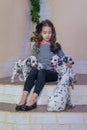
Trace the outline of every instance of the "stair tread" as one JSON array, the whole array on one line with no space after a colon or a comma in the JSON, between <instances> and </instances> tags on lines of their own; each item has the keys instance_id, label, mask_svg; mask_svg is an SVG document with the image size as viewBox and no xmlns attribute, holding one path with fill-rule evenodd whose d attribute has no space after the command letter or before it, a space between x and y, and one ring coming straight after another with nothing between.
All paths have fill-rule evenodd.
<instances>
[{"instance_id":1,"label":"stair tread","mask_svg":"<svg viewBox=\"0 0 87 130\"><path fill-rule=\"evenodd\" d=\"M15 109L16 104L4 103L0 103L0 111L14 112L16 112ZM71 108L66 108L66 110L62 112L87 112L87 105L76 105L75 107ZM29 110L30 114L32 112L48 112L47 109L47 105L38 105L37 108L30 111Z\"/></svg>"},{"instance_id":2,"label":"stair tread","mask_svg":"<svg viewBox=\"0 0 87 130\"><path fill-rule=\"evenodd\" d=\"M8 84L19 85L23 85L25 83L20 81L16 78L14 83L11 83L11 77L2 77L4 78L0 78L0 84ZM87 74L77 74L77 81L76 85L87 85ZM53 85L57 83L55 82L51 82L49 83L45 83L48 84Z\"/></svg>"}]
</instances>

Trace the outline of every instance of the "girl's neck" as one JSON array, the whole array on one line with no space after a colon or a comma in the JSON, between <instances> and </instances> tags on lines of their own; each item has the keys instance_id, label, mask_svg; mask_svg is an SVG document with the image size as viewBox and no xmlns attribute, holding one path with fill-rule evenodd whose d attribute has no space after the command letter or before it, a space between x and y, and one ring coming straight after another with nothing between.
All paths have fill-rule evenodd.
<instances>
[{"instance_id":1,"label":"girl's neck","mask_svg":"<svg viewBox=\"0 0 87 130\"><path fill-rule=\"evenodd\" d=\"M50 44L50 42L42 41L41 44Z\"/></svg>"}]
</instances>

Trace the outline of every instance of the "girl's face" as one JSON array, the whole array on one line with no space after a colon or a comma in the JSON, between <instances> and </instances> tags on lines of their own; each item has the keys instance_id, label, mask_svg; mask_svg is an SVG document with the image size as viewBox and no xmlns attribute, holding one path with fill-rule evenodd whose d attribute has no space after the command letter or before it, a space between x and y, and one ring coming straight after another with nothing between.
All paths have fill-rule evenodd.
<instances>
[{"instance_id":1,"label":"girl's face","mask_svg":"<svg viewBox=\"0 0 87 130\"><path fill-rule=\"evenodd\" d=\"M42 38L42 42L49 42L51 38L52 34L52 30L51 27L45 26L43 27L42 28L41 34Z\"/></svg>"}]
</instances>

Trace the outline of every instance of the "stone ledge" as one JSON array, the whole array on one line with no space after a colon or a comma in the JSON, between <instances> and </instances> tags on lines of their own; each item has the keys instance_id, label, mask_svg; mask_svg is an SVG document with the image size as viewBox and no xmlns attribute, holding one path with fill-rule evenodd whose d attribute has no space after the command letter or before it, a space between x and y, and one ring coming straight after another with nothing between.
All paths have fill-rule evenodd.
<instances>
[{"instance_id":1,"label":"stone ledge","mask_svg":"<svg viewBox=\"0 0 87 130\"><path fill-rule=\"evenodd\" d=\"M18 112L15 111L15 106L16 106L16 104L11 104L11 103L0 103L0 111L3 111L4 112L4 111L7 111L7 112L15 112L15 113L18 113ZM64 112L76 112L76 113L79 113L79 112L87 112L87 105L77 105L74 108L66 108L66 110ZM29 113L35 112L35 113L38 113L39 112L39 113L44 113L47 112L47 113L51 113L47 111L47 106L46 105L38 105L36 109L33 109L33 110L29 111ZM60 112L52 112L52 113L60 113ZM23 112L19 112L19 113L23 113ZM25 113L27 113L25 112ZM62 112L61 113L62 113Z\"/></svg>"},{"instance_id":2,"label":"stone ledge","mask_svg":"<svg viewBox=\"0 0 87 130\"><path fill-rule=\"evenodd\" d=\"M20 82L17 78L17 76L14 83L11 83L11 77L2 77L4 78L0 78L0 83L3 84L9 84L13 85L11 84L16 85L23 85L24 83L25 82ZM80 85L87 85L87 74L77 74L77 83L75 84ZM48 84L51 85L53 85L57 83L55 82L49 82L51 83L46 83L48 86Z\"/></svg>"},{"instance_id":3,"label":"stone ledge","mask_svg":"<svg viewBox=\"0 0 87 130\"><path fill-rule=\"evenodd\" d=\"M76 108L70 109L66 109L66 111L60 112L47 112L46 107L46 105L43 106L43 105L36 107L38 108L28 112L15 112L15 105L13 104L1 104L0 102L0 130L32 130L86 130L87 128L87 105L82 105L74 107Z\"/></svg>"},{"instance_id":4,"label":"stone ledge","mask_svg":"<svg viewBox=\"0 0 87 130\"><path fill-rule=\"evenodd\" d=\"M34 130L59 130L57 129L62 130L82 130L83 127L84 129L85 130L87 129L87 113L79 112L80 113L72 112L74 113L68 112L69 113L65 112L46 112L42 113L38 112L37 113L33 112L6 112L0 111L0 129L5 130Z\"/></svg>"},{"instance_id":5,"label":"stone ledge","mask_svg":"<svg viewBox=\"0 0 87 130\"><path fill-rule=\"evenodd\" d=\"M0 102L17 104L19 101L21 97L23 86L24 85L10 85L12 84L8 85L10 84L4 85L5 84L0 84ZM73 90L71 90L71 94L72 102L73 103L77 105L81 105L80 104L82 105L87 104L87 85L75 85ZM42 92L41 93L38 99L38 100L37 104L40 105L48 104L47 103L48 97L51 93L52 95L53 90L55 89L56 85L45 85ZM33 90L33 88L31 92L30 96L32 94Z\"/></svg>"}]
</instances>

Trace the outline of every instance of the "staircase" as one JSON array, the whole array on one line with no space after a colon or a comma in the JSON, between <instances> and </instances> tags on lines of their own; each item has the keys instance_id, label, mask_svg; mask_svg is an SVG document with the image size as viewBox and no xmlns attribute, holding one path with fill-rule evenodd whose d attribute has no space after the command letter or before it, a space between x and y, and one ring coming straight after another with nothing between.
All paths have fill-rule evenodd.
<instances>
[{"instance_id":1,"label":"staircase","mask_svg":"<svg viewBox=\"0 0 87 130\"><path fill-rule=\"evenodd\" d=\"M38 105L37 109L27 112L16 112L15 110L15 106L19 101L21 97L23 86L23 82L19 82L16 80L17 81L13 84L10 83L10 77L8 77L0 79L0 130L41 130L82 130L82 129L86 130L87 128L87 75L80 75L79 73L78 77L78 81L73 90L71 90L71 92L72 102L76 105L75 108L67 108L65 111L61 112L48 112L46 109L47 99L48 97L52 92L56 86L55 83L46 84L43 89L37 103Z\"/></svg>"}]
</instances>

